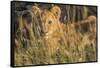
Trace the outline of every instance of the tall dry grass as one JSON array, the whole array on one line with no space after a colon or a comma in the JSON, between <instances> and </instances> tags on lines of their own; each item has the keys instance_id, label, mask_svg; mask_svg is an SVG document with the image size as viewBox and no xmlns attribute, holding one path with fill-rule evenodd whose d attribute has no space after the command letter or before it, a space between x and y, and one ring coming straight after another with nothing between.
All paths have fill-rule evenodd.
<instances>
[{"instance_id":1,"label":"tall dry grass","mask_svg":"<svg viewBox=\"0 0 100 68\"><path fill-rule=\"evenodd\" d=\"M56 36L54 37L51 35L50 34L51 38L47 39L45 39L46 36L41 34L43 33L41 32L42 28L41 23L43 23L41 16L38 12L38 11L36 12L34 11L38 9L36 7L32 13L31 11L31 22L27 21L27 16L25 17L22 16L24 15L20 15L18 18L18 29L16 29L15 36L16 34L15 41L16 46L15 49L15 66L30 65L47 64L67 63L83 62L96 61L97 59L96 50L97 46L96 39L96 34L93 33L95 32L88 32L90 31L84 32L80 32L84 30L81 26L80 23L81 23L80 19L80 15L81 14L76 13L76 10L78 9L74 9L79 7L73 6L67 6L66 9L67 16L66 20L66 24L64 24L65 27L60 27L60 30L62 30L62 32L60 32L59 29L57 33L52 34ZM86 7L81 7L83 6L80 7L84 8L84 11L82 11L84 14L82 14L82 18L85 19L87 18L87 11L88 11ZM75 26L77 26L75 22L76 16L77 14L78 18L78 26L81 27L76 30ZM71 10L73 10L72 14L71 11ZM81 13L81 11L79 11L79 13ZM72 8L72 9L69 8L73 7ZM70 15L73 14L72 16ZM43 11L42 9L41 11ZM61 24L59 25L61 26ZM90 39L91 38L93 39Z\"/></svg>"}]
</instances>

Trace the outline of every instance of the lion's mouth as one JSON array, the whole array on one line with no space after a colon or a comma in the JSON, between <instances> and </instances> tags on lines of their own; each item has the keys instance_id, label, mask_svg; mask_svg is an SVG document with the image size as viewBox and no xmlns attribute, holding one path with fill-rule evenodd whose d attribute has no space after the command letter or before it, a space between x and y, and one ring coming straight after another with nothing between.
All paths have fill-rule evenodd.
<instances>
[{"instance_id":1,"label":"lion's mouth","mask_svg":"<svg viewBox=\"0 0 100 68\"><path fill-rule=\"evenodd\" d=\"M50 37L52 36L53 32L54 31L49 31L45 32L47 31L44 32L43 30L42 35L45 39L51 38Z\"/></svg>"},{"instance_id":2,"label":"lion's mouth","mask_svg":"<svg viewBox=\"0 0 100 68\"><path fill-rule=\"evenodd\" d=\"M48 31L50 32L46 32L45 35L47 36L53 34L53 31Z\"/></svg>"}]
</instances>

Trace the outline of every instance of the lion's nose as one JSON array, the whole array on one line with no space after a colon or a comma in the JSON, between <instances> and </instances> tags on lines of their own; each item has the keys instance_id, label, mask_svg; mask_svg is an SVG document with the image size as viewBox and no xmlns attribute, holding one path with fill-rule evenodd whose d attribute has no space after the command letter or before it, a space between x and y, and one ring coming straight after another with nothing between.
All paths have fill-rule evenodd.
<instances>
[{"instance_id":1,"label":"lion's nose","mask_svg":"<svg viewBox=\"0 0 100 68\"><path fill-rule=\"evenodd\" d=\"M47 32L42 30L41 31L41 35L44 36L48 33Z\"/></svg>"},{"instance_id":2,"label":"lion's nose","mask_svg":"<svg viewBox=\"0 0 100 68\"><path fill-rule=\"evenodd\" d=\"M43 30L41 30L41 33L47 33L47 31Z\"/></svg>"}]
</instances>

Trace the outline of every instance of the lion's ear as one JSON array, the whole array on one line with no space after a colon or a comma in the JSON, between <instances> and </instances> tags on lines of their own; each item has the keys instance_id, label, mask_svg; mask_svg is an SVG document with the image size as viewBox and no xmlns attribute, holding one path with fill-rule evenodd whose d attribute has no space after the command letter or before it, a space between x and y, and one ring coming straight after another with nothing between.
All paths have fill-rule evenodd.
<instances>
[{"instance_id":1,"label":"lion's ear","mask_svg":"<svg viewBox=\"0 0 100 68\"><path fill-rule=\"evenodd\" d=\"M54 14L57 19L59 19L61 14L61 10L60 7L56 6L52 7L50 11Z\"/></svg>"},{"instance_id":2,"label":"lion's ear","mask_svg":"<svg viewBox=\"0 0 100 68\"><path fill-rule=\"evenodd\" d=\"M36 16L37 14L37 16L41 14L41 9L36 6L32 6L32 11Z\"/></svg>"},{"instance_id":3,"label":"lion's ear","mask_svg":"<svg viewBox=\"0 0 100 68\"><path fill-rule=\"evenodd\" d=\"M90 22L96 22L96 16L89 16L88 19Z\"/></svg>"}]
</instances>

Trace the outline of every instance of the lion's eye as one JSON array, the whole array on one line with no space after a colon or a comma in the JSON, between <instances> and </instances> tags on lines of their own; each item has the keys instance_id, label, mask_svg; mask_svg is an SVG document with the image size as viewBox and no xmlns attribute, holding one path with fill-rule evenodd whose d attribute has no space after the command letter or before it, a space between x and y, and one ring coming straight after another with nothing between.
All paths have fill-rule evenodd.
<instances>
[{"instance_id":1,"label":"lion's eye","mask_svg":"<svg viewBox=\"0 0 100 68\"><path fill-rule=\"evenodd\" d=\"M53 21L49 21L48 24L51 24L52 22Z\"/></svg>"}]
</instances>

